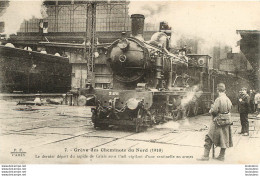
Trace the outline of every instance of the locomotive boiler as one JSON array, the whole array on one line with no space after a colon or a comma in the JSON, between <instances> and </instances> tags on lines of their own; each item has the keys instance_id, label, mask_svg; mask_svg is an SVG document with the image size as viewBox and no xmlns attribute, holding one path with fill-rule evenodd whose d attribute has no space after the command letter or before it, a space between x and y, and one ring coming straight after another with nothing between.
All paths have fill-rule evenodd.
<instances>
[{"instance_id":1,"label":"locomotive boiler","mask_svg":"<svg viewBox=\"0 0 260 176\"><path fill-rule=\"evenodd\" d=\"M179 72L181 68L186 69L187 67L187 59L184 55L182 56L177 56L173 54L168 52L165 45L166 45L168 39L165 33L160 33L157 38L153 41L145 42L142 35L143 31L144 16L137 14L131 16L132 20L132 37L125 38L123 34L122 39L117 40L109 47L108 52L108 58L112 69L114 74L115 81L113 87L120 89L134 89L137 83L146 83L148 87L153 88L166 88L171 86L172 80L172 66L176 64L179 68L175 70ZM165 81L166 85L160 85ZM164 40L160 41L161 37Z\"/></svg>"},{"instance_id":2,"label":"locomotive boiler","mask_svg":"<svg viewBox=\"0 0 260 176\"><path fill-rule=\"evenodd\" d=\"M110 125L131 126L138 132L141 127L147 127L153 124L162 122L170 118L172 119L178 115L177 109L185 109L184 105L181 100L187 96L187 90L192 88L187 86L187 80L190 78L187 76L188 60L185 54L174 55L167 50L169 42L169 38L166 34L161 32L155 33L151 41L144 41L143 37L144 21L144 16L140 14L135 14L131 16L132 22L132 33L129 38L123 33L120 39L116 40L108 47L107 56L108 63L113 73L113 81L109 89L94 89L96 108L92 108L92 120L95 127L105 128Z\"/></svg>"}]
</instances>

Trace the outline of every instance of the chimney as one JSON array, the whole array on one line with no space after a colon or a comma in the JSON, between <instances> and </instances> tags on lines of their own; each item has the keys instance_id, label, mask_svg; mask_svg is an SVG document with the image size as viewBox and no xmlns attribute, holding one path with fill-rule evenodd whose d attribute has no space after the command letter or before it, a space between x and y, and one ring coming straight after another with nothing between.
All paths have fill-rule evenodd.
<instances>
[{"instance_id":1,"label":"chimney","mask_svg":"<svg viewBox=\"0 0 260 176\"><path fill-rule=\"evenodd\" d=\"M140 14L135 14L131 15L132 22L131 33L132 31L132 36L143 40L144 24L144 19L145 19L144 15Z\"/></svg>"}]
</instances>

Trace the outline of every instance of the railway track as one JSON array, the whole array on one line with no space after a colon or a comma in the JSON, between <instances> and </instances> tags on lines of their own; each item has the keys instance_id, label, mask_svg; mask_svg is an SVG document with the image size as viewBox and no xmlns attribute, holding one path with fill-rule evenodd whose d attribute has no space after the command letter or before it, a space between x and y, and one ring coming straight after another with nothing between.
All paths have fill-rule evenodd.
<instances>
[{"instance_id":1,"label":"railway track","mask_svg":"<svg viewBox=\"0 0 260 176\"><path fill-rule=\"evenodd\" d=\"M190 144L190 145L180 143L182 139L187 137L187 132L200 132L207 129L207 125L202 122L198 122L197 116L190 119L191 126L185 128L173 129L170 123L180 123L178 122L169 122L165 124L155 126L147 130L137 134L134 130L130 131L120 127L112 126L107 130L94 129L90 116L86 117L81 117L72 113L68 114L64 113L63 109L59 110L60 107L53 106L51 107L34 107L38 110L32 111L21 111L17 117L16 108L10 107L15 112L13 118L9 113L9 117L0 119L2 121L8 120L5 124L9 126L2 135L8 138L23 136L20 140L25 140L22 144L26 148L37 151L40 148L50 149L54 148L64 148L64 146L72 147L79 146L86 146L89 150L112 146L119 146L125 142L129 143L126 148L138 147L139 145L156 144L172 146L179 146L194 147L198 148L202 146ZM30 136L31 141L27 143L25 136ZM20 119L17 124L16 118ZM147 136L150 136L148 140Z\"/></svg>"}]
</instances>

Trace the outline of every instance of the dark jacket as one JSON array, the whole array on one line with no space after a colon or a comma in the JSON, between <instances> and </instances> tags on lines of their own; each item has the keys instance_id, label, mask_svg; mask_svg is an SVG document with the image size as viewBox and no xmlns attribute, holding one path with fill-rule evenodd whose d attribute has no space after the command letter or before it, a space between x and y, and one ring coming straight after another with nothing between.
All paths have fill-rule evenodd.
<instances>
[{"instance_id":1,"label":"dark jacket","mask_svg":"<svg viewBox=\"0 0 260 176\"><path fill-rule=\"evenodd\" d=\"M238 99L238 109L239 113L249 113L250 107L250 103L249 105L250 101L250 96L247 94L242 94L244 95L240 95Z\"/></svg>"}]
</instances>

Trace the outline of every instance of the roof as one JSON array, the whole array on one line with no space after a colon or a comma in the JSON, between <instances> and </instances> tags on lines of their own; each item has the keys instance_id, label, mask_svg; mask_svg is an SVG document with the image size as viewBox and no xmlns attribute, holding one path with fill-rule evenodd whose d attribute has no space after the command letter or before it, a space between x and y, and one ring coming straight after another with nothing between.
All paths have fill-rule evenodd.
<instances>
[{"instance_id":1,"label":"roof","mask_svg":"<svg viewBox=\"0 0 260 176\"><path fill-rule=\"evenodd\" d=\"M19 48L14 48L6 46L0 45L0 50L1 56L6 57L13 58L11 57L16 57L20 59L29 59L45 61L55 63L69 63L69 59L67 57L57 56L49 54L40 53L40 52L24 50Z\"/></svg>"},{"instance_id":2,"label":"roof","mask_svg":"<svg viewBox=\"0 0 260 176\"><path fill-rule=\"evenodd\" d=\"M49 42L39 42L39 44L41 44L45 46L59 47L62 48L70 48L83 49L85 48L85 44L81 44L67 43L50 42ZM98 43L97 48L104 48L109 46L111 44L107 43L103 43L105 44L99 44ZM87 44L87 48L89 47Z\"/></svg>"},{"instance_id":3,"label":"roof","mask_svg":"<svg viewBox=\"0 0 260 176\"><path fill-rule=\"evenodd\" d=\"M237 33L242 34L260 34L260 30L236 30Z\"/></svg>"}]
</instances>

